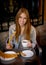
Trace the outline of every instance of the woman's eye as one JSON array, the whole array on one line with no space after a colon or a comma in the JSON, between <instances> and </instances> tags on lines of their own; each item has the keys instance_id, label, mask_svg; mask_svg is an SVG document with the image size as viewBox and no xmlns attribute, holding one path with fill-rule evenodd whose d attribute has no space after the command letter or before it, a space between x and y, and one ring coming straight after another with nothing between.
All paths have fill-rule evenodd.
<instances>
[{"instance_id":1,"label":"woman's eye","mask_svg":"<svg viewBox=\"0 0 46 65\"><path fill-rule=\"evenodd\" d=\"M18 17L21 18L23 17Z\"/></svg>"},{"instance_id":2,"label":"woman's eye","mask_svg":"<svg viewBox=\"0 0 46 65\"><path fill-rule=\"evenodd\" d=\"M26 19L28 18L23 18Z\"/></svg>"},{"instance_id":3,"label":"woman's eye","mask_svg":"<svg viewBox=\"0 0 46 65\"><path fill-rule=\"evenodd\" d=\"M26 17L22 17L21 16L18 18L28 19Z\"/></svg>"}]
</instances>

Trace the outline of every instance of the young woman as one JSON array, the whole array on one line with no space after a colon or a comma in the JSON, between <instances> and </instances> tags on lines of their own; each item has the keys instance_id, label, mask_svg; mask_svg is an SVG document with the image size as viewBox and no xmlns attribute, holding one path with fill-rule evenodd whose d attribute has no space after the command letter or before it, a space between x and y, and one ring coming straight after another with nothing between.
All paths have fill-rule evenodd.
<instances>
[{"instance_id":1,"label":"young woman","mask_svg":"<svg viewBox=\"0 0 46 65\"><path fill-rule=\"evenodd\" d=\"M35 48L35 46L36 46L37 42L36 42L36 29L31 25L31 22L30 22L31 21L29 16L29 13L28 10L26 8L21 8L18 12L15 18L15 24L11 25L9 29L9 40L10 42L9 42L10 44L6 44L6 47L7 49L11 49L11 46L12 46L12 49L14 47L15 49L18 49L19 46L20 44L20 47L24 47L21 45L21 43L20 43L22 40L28 40L27 48ZM11 37L12 37L12 38ZM11 39L10 38L11 38ZM10 44L11 44L11 45Z\"/></svg>"}]
</instances>

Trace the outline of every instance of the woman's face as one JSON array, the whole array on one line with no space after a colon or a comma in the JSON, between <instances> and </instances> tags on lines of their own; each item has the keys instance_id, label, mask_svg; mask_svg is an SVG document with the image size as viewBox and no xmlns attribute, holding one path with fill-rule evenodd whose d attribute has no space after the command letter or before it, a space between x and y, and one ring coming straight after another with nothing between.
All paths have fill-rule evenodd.
<instances>
[{"instance_id":1,"label":"woman's face","mask_svg":"<svg viewBox=\"0 0 46 65\"><path fill-rule=\"evenodd\" d=\"M27 20L27 17L25 13L22 13L19 18L18 20L19 24L21 27L24 26Z\"/></svg>"}]
</instances>

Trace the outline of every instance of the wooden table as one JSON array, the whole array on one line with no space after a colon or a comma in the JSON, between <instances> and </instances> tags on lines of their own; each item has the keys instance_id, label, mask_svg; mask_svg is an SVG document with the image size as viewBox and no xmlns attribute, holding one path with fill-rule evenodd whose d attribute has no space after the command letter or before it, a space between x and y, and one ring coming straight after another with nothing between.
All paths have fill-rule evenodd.
<instances>
[{"instance_id":1,"label":"wooden table","mask_svg":"<svg viewBox=\"0 0 46 65\"><path fill-rule=\"evenodd\" d=\"M6 60L5 62L3 61L4 62L0 61L0 64L2 65L28 65L28 63L32 65L36 64L34 65L40 65L40 64L39 60L40 62L38 55L37 57L35 53L31 58L25 58L21 56L19 56L16 58L7 62ZM10 62L10 63L9 64L9 62Z\"/></svg>"},{"instance_id":2,"label":"wooden table","mask_svg":"<svg viewBox=\"0 0 46 65\"><path fill-rule=\"evenodd\" d=\"M3 65L27 65L25 64L29 65L27 63L34 65L35 64L36 65L40 65L39 59L36 55L32 60L25 60L19 57L20 58L16 58L16 61L14 58L14 61L10 63L6 64L8 63L2 63L0 60L0 64Z\"/></svg>"}]
</instances>

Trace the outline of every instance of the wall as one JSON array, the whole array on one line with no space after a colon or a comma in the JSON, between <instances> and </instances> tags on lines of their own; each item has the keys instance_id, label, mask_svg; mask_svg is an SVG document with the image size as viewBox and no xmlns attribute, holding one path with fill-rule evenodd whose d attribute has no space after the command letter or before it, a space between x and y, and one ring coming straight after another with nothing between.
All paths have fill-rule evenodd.
<instances>
[{"instance_id":1,"label":"wall","mask_svg":"<svg viewBox=\"0 0 46 65\"><path fill-rule=\"evenodd\" d=\"M46 21L46 0L44 0L44 21Z\"/></svg>"},{"instance_id":2,"label":"wall","mask_svg":"<svg viewBox=\"0 0 46 65\"><path fill-rule=\"evenodd\" d=\"M44 20L46 23L46 0L44 0ZM42 12L42 5L41 7L42 3L42 0L39 0L39 14L43 13Z\"/></svg>"}]
</instances>

